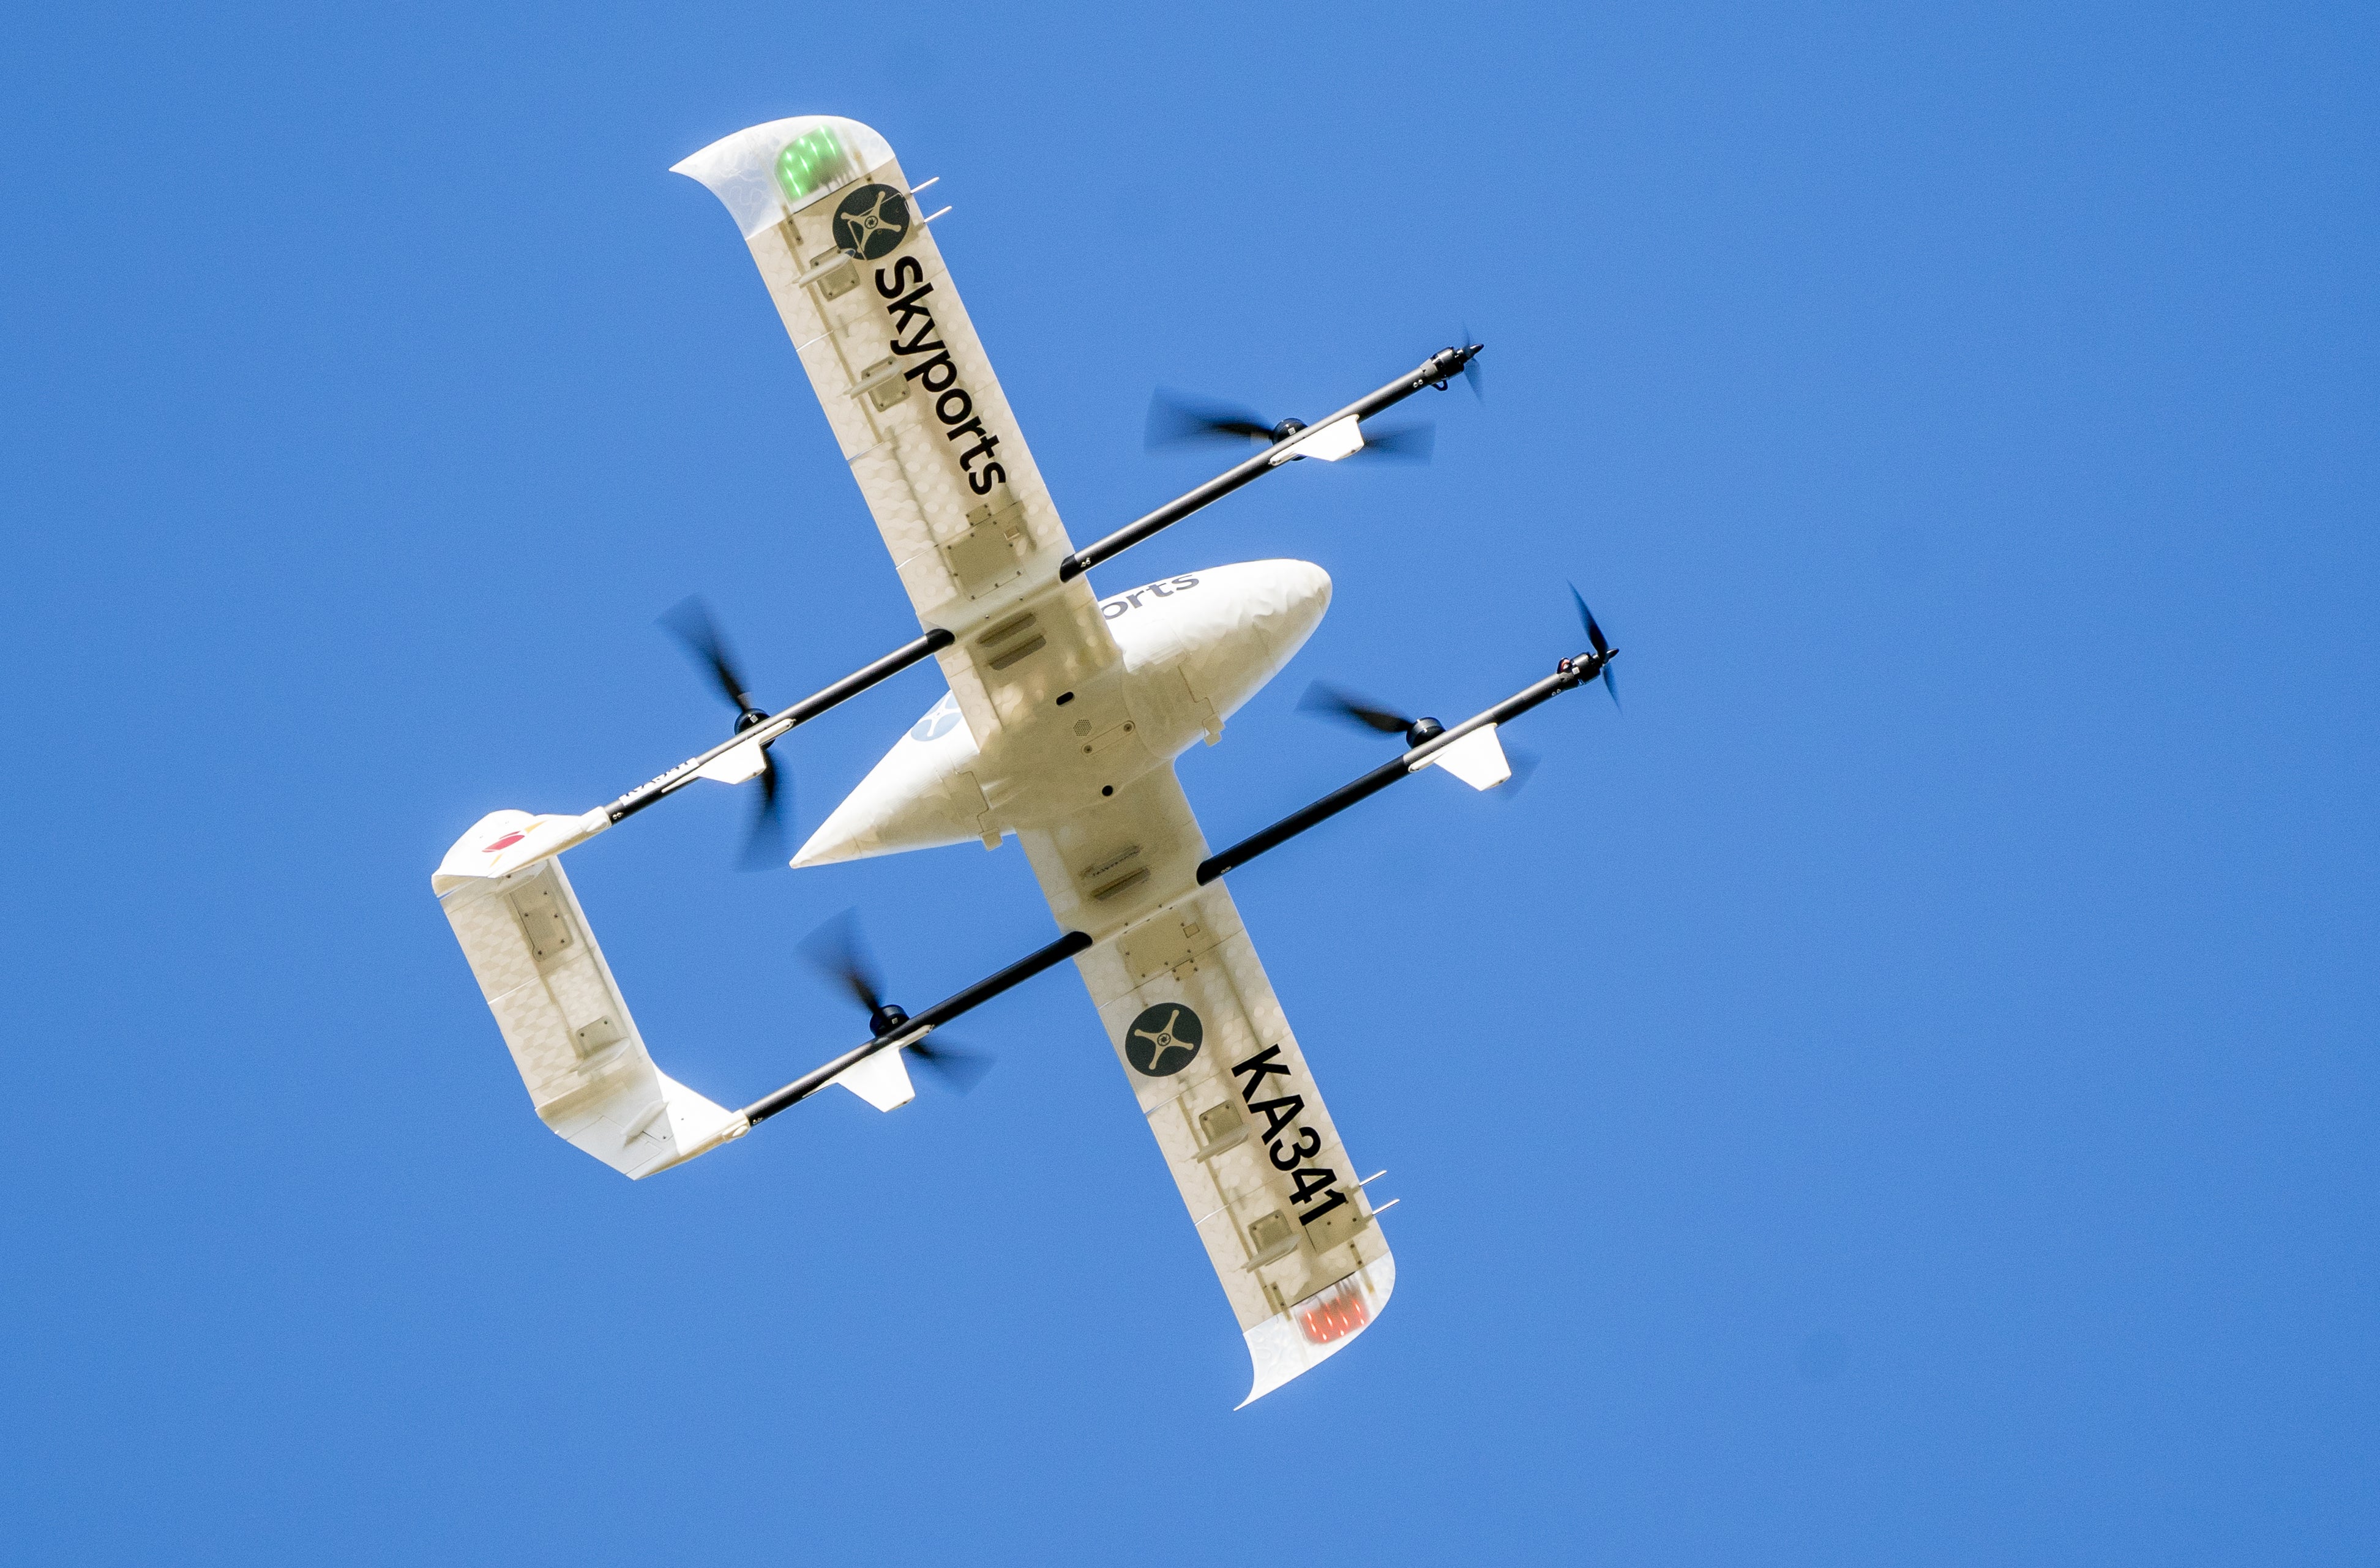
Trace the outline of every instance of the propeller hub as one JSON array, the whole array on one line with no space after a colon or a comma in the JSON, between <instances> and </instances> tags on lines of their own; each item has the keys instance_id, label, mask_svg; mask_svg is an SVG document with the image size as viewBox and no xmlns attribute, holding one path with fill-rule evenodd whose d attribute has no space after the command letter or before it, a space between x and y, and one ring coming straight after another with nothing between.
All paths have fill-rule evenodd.
<instances>
[{"instance_id":1,"label":"propeller hub","mask_svg":"<svg viewBox=\"0 0 2380 1568\"><path fill-rule=\"evenodd\" d=\"M1271 429L1271 440L1277 444L1289 439L1306 428L1304 421L1293 418L1284 419Z\"/></svg>"},{"instance_id":2,"label":"propeller hub","mask_svg":"<svg viewBox=\"0 0 2380 1568\"><path fill-rule=\"evenodd\" d=\"M661 623L677 638L696 662L707 671L716 690L737 712L731 735L738 736L768 721L769 713L756 706L718 628L699 597L689 597L662 617ZM765 744L758 776L760 783L759 808L745 844L743 860L747 869L758 869L783 859L780 823L790 780L765 753Z\"/></svg>"},{"instance_id":3,"label":"propeller hub","mask_svg":"<svg viewBox=\"0 0 2380 1568\"><path fill-rule=\"evenodd\" d=\"M1477 392L1476 373L1470 366L1484 346L1473 344L1463 346L1444 348L1432 357L1428 366L1433 373L1432 383L1438 390L1445 391L1454 374L1465 374L1473 378L1473 391Z\"/></svg>"},{"instance_id":4,"label":"propeller hub","mask_svg":"<svg viewBox=\"0 0 2380 1568\"><path fill-rule=\"evenodd\" d=\"M908 1022L908 1014L895 1003L882 1003L871 1010L869 1021L874 1038L880 1039L897 1030Z\"/></svg>"},{"instance_id":5,"label":"propeller hub","mask_svg":"<svg viewBox=\"0 0 2380 1568\"><path fill-rule=\"evenodd\" d=\"M1560 672L1572 676L1576 684L1583 685L1596 680L1616 657L1618 650L1615 647L1599 651L1584 651L1577 655L1562 660L1558 667Z\"/></svg>"},{"instance_id":6,"label":"propeller hub","mask_svg":"<svg viewBox=\"0 0 2380 1568\"><path fill-rule=\"evenodd\" d=\"M1416 720L1408 727L1405 736L1409 747L1418 747L1444 733L1444 726L1435 718L1425 716Z\"/></svg>"}]
</instances>

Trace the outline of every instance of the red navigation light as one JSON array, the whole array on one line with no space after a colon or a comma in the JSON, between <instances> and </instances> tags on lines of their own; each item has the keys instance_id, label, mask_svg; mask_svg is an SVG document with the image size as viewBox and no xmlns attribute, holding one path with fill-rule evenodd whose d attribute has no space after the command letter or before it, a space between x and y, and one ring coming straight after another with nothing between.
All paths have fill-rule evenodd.
<instances>
[{"instance_id":1,"label":"red navigation light","mask_svg":"<svg viewBox=\"0 0 2380 1568\"><path fill-rule=\"evenodd\" d=\"M1357 1331L1369 1322L1369 1307L1355 1279L1349 1279L1338 1290L1296 1313L1303 1335L1313 1344L1331 1343Z\"/></svg>"}]
</instances>

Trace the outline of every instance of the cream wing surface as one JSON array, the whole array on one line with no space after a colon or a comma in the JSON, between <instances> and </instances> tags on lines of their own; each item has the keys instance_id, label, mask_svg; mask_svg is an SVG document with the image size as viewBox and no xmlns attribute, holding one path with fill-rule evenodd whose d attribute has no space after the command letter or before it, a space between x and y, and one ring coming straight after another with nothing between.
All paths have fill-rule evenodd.
<instances>
[{"instance_id":1,"label":"cream wing surface","mask_svg":"<svg viewBox=\"0 0 2380 1568\"><path fill-rule=\"evenodd\" d=\"M1101 939L1075 960L1241 1327L1254 1364L1251 1402L1342 1350L1378 1315L1394 1287L1394 1261L1342 1143L1229 893L1220 881L1199 888L1194 871L1208 847L1171 766L1147 773L1063 826L1018 833L1059 925Z\"/></svg>"},{"instance_id":2,"label":"cream wing surface","mask_svg":"<svg viewBox=\"0 0 2380 1568\"><path fill-rule=\"evenodd\" d=\"M744 1118L676 1082L657 1068L558 857L547 848L577 824L575 820L501 810L485 817L449 850L432 883L540 1119L565 1139L632 1178L641 1178L693 1158L744 1132Z\"/></svg>"},{"instance_id":3,"label":"cream wing surface","mask_svg":"<svg viewBox=\"0 0 2380 1568\"><path fill-rule=\"evenodd\" d=\"M923 626L949 629L959 640L936 655L977 741L1114 664L1119 656L1086 581L1058 582L1055 568L1073 548L940 253L922 207L887 142L873 129L844 118L808 115L753 127L721 140L674 166L718 195L738 225Z\"/></svg>"}]
</instances>

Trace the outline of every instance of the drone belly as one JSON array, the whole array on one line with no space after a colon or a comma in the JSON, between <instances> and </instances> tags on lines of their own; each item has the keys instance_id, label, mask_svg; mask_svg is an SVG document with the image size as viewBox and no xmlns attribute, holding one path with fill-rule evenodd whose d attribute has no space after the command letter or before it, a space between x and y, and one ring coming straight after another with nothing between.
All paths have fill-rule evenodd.
<instances>
[{"instance_id":1,"label":"drone belly","mask_svg":"<svg viewBox=\"0 0 2380 1568\"><path fill-rule=\"evenodd\" d=\"M979 772L993 820L1003 830L1054 828L1096 807L1144 774L1167 763L1202 735L1219 737L1223 720L1272 677L1310 635L1329 602L1330 580L1320 568L1298 561L1268 561L1213 568L1162 580L1102 601L1101 609L1123 657L1120 667L1085 683L1025 723L1006 726L988 748Z\"/></svg>"},{"instance_id":2,"label":"drone belly","mask_svg":"<svg viewBox=\"0 0 2380 1568\"><path fill-rule=\"evenodd\" d=\"M1180 753L1199 737L1219 738L1223 722L1282 668L1318 626L1330 597L1330 579L1318 566L1297 561L1263 561L1211 568L1163 580L1103 601L1101 608L1123 657L1120 666L1074 688L1041 711L1004 724L980 751L949 696L919 721L812 835L792 864L808 866L949 845L1065 822Z\"/></svg>"},{"instance_id":3,"label":"drone belly","mask_svg":"<svg viewBox=\"0 0 2380 1568\"><path fill-rule=\"evenodd\" d=\"M1053 826L1088 809L1162 762L1171 754L1156 748L1146 714L1131 701L1126 672L1112 667L1024 721L1007 725L989 748L979 772L993 822L1005 831Z\"/></svg>"},{"instance_id":4,"label":"drone belly","mask_svg":"<svg viewBox=\"0 0 2380 1568\"><path fill-rule=\"evenodd\" d=\"M985 836L991 829L987 803L977 780L979 751L948 695L889 752L816 831L791 863L799 868L961 843Z\"/></svg>"}]
</instances>

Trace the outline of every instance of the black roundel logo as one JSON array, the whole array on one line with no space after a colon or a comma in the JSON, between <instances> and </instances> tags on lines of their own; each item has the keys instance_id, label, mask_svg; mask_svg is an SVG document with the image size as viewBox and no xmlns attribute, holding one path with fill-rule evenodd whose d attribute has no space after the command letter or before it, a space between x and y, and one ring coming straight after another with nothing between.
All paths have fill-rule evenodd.
<instances>
[{"instance_id":1,"label":"black roundel logo","mask_svg":"<svg viewBox=\"0 0 2380 1568\"><path fill-rule=\"evenodd\" d=\"M875 261L890 253L905 240L910 225L910 211L905 197L896 188L880 184L867 184L851 190L839 203L832 217L832 236L842 251L858 260Z\"/></svg>"},{"instance_id":2,"label":"black roundel logo","mask_svg":"<svg viewBox=\"0 0 2380 1568\"><path fill-rule=\"evenodd\" d=\"M1177 1073L1196 1059L1203 1040L1203 1026L1196 1012L1178 1003L1163 1003L1147 1009L1132 1023L1123 1046L1130 1064L1144 1076L1165 1076Z\"/></svg>"}]
</instances>

